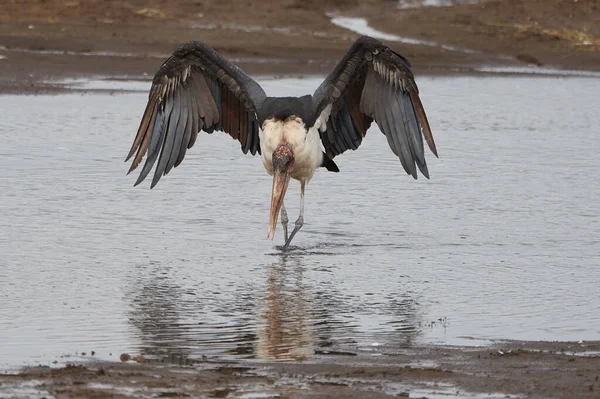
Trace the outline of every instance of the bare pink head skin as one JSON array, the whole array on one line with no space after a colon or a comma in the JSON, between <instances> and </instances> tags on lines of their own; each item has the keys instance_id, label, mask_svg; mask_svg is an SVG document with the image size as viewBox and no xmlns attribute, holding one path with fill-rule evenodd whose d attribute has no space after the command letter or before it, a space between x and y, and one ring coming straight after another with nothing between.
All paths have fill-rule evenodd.
<instances>
[{"instance_id":1,"label":"bare pink head skin","mask_svg":"<svg viewBox=\"0 0 600 399\"><path fill-rule=\"evenodd\" d=\"M275 231L279 214L289 182L291 173L295 165L295 159L294 154L290 147L285 142L276 148L272 155L272 162L274 171L273 178L272 199L271 204L268 237L272 239L274 238Z\"/></svg>"}]
</instances>

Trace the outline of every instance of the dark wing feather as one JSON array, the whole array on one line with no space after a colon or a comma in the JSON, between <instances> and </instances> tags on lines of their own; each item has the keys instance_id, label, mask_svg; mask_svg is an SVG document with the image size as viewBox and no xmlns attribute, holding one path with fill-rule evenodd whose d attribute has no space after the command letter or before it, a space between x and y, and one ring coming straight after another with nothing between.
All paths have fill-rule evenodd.
<instances>
[{"instance_id":1,"label":"dark wing feather","mask_svg":"<svg viewBox=\"0 0 600 399\"><path fill-rule=\"evenodd\" d=\"M200 42L189 42L180 47L170 58L165 61L155 76L150 90L148 103L146 107L137 133L126 161L134 157L129 173L138 167L143 157L147 155L145 163L136 185L144 180L158 160L151 186L155 186L160 178L182 162L188 149L193 146L200 130L211 133L215 130L223 130L239 141L244 154L249 151L253 155L260 151L257 113L266 97L264 91L255 81L209 46Z\"/></svg>"},{"instance_id":2,"label":"dark wing feather","mask_svg":"<svg viewBox=\"0 0 600 399\"><path fill-rule=\"evenodd\" d=\"M417 179L417 167L425 177L429 178L424 152L423 136L434 155L438 155L431 131L408 60L375 39L365 36L356 41L333 71L318 88L313 96L314 127L319 129L322 143L328 156L332 158L350 149L354 150L358 148L373 120L377 123L394 154L398 156L405 171Z\"/></svg>"}]
</instances>

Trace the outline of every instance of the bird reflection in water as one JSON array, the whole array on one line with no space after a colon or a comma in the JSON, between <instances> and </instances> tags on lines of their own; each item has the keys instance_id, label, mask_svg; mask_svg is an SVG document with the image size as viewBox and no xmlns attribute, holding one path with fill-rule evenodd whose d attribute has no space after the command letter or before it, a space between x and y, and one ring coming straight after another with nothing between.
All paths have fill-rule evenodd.
<instances>
[{"instance_id":1,"label":"bird reflection in water","mask_svg":"<svg viewBox=\"0 0 600 399\"><path fill-rule=\"evenodd\" d=\"M304 267L297 261L290 265L284 257L283 262L271 264L268 269L267 286L267 292L264 301L266 306L260 315L261 319L258 329L258 338L256 354L259 359L270 360L302 360L313 354L314 337L311 330L310 303L307 299L307 288L303 281Z\"/></svg>"},{"instance_id":2,"label":"bird reflection in water","mask_svg":"<svg viewBox=\"0 0 600 399\"><path fill-rule=\"evenodd\" d=\"M309 261L311 257L283 255L279 260L264 267L258 266L252 279L240 279L237 284L215 285L215 280L194 279L193 285L185 285L185 280L176 278L187 265L176 266L154 262L142 265L131 271L131 291L125 295L130 305L128 316L138 342L134 353L142 353L146 360L182 364L191 364L208 359L255 359L273 361L294 361L306 359L314 354L339 354L367 348L380 350L409 347L423 332L424 325L419 295L405 284L400 284L397 289L364 285L352 286L343 284L343 279L334 277L341 269Z\"/></svg>"}]
</instances>

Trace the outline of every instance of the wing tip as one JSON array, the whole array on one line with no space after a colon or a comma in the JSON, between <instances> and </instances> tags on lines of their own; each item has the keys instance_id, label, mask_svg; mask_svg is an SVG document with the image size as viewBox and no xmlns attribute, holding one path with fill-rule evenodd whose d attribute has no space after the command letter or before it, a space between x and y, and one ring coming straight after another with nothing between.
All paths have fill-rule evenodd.
<instances>
[{"instance_id":1,"label":"wing tip","mask_svg":"<svg viewBox=\"0 0 600 399\"><path fill-rule=\"evenodd\" d=\"M130 174L132 172L138 167L140 163L138 161L136 164L135 160L134 160L131 165L126 174L126 176Z\"/></svg>"},{"instance_id":2,"label":"wing tip","mask_svg":"<svg viewBox=\"0 0 600 399\"><path fill-rule=\"evenodd\" d=\"M145 177L141 178L143 177L140 176L133 185L133 187L136 187L142 183L145 179ZM159 182L157 181L153 181L150 186L150 189L153 189L156 185Z\"/></svg>"},{"instance_id":3,"label":"wing tip","mask_svg":"<svg viewBox=\"0 0 600 399\"><path fill-rule=\"evenodd\" d=\"M420 163L417 164L421 173L426 179L430 179L430 176L427 165L426 163L422 164L418 164Z\"/></svg>"},{"instance_id":4,"label":"wing tip","mask_svg":"<svg viewBox=\"0 0 600 399\"><path fill-rule=\"evenodd\" d=\"M439 157L435 143L433 140L433 138L431 135L431 142L428 140L426 140L428 144L428 147L435 157L439 159Z\"/></svg>"},{"instance_id":5,"label":"wing tip","mask_svg":"<svg viewBox=\"0 0 600 399\"><path fill-rule=\"evenodd\" d=\"M138 185L144 181L148 174L148 172L144 170L146 169L144 168L138 177L135 183L134 182L134 187Z\"/></svg>"},{"instance_id":6,"label":"wing tip","mask_svg":"<svg viewBox=\"0 0 600 399\"><path fill-rule=\"evenodd\" d=\"M163 172L159 172L158 166L157 169L156 168L150 187L150 189L153 189L158 183L163 176L167 174Z\"/></svg>"},{"instance_id":7,"label":"wing tip","mask_svg":"<svg viewBox=\"0 0 600 399\"><path fill-rule=\"evenodd\" d=\"M133 185L133 187L135 187L139 185L143 180L142 178L140 181L139 177L137 181L136 179L136 181Z\"/></svg>"}]
</instances>

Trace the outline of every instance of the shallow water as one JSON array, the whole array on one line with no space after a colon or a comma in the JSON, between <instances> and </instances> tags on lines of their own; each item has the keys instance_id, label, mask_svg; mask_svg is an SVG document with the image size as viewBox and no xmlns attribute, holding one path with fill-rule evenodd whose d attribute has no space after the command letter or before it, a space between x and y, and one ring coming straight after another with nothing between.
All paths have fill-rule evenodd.
<instances>
[{"instance_id":1,"label":"shallow water","mask_svg":"<svg viewBox=\"0 0 600 399\"><path fill-rule=\"evenodd\" d=\"M441 7L445 7L452 6L458 4L475 4L479 2L479 0L398 0L398 8L404 9L411 8Z\"/></svg>"},{"instance_id":2,"label":"shallow water","mask_svg":"<svg viewBox=\"0 0 600 399\"><path fill-rule=\"evenodd\" d=\"M438 46L438 43L434 42L410 38L387 33L377 30L369 26L367 19L358 17L344 17L331 14L331 22L335 25L352 31L362 35L367 35L380 40L384 40L402 42L410 44L417 44L431 46Z\"/></svg>"},{"instance_id":3,"label":"shallow water","mask_svg":"<svg viewBox=\"0 0 600 399\"><path fill-rule=\"evenodd\" d=\"M125 176L128 165L123 162L148 95L144 93L0 97L0 135L0 370L38 362L43 364L95 351L95 357L116 359L121 352L143 353L147 359L182 361L207 357L280 359L309 357L314 353L369 351L375 354L419 344L480 344L492 339L555 340L600 340L600 267L600 193L597 131L600 121L597 105L600 80L591 78L505 77L418 78L441 158L428 157L432 180L408 178L387 146L384 136L372 128L359 151L336 158L341 174L318 172L307 188L305 226L295 239L295 250L283 255L278 248L282 240L280 227L274 243L266 239L271 183L258 158L242 155L237 143L224 134L202 135L184 163L150 191L147 183L133 189L134 176ZM313 91L319 80L263 80L269 95L302 94ZM299 186L294 182L285 202L293 221L299 207ZM149 87L138 83L127 88Z\"/></svg>"}]
</instances>

